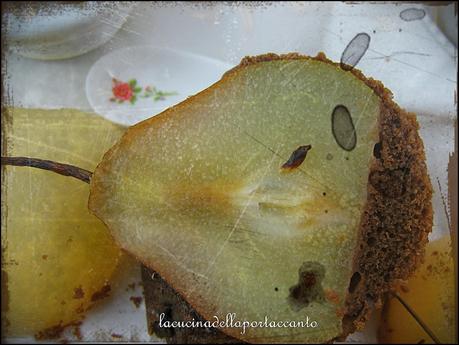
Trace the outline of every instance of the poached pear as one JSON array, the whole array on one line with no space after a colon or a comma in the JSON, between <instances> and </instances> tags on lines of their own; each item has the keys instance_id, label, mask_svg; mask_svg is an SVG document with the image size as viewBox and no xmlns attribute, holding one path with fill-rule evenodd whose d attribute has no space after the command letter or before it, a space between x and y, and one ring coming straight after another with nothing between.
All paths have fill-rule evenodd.
<instances>
[{"instance_id":1,"label":"poached pear","mask_svg":"<svg viewBox=\"0 0 459 345\"><path fill-rule=\"evenodd\" d=\"M114 242L103 223L88 211L86 206L89 192L81 182L41 170L8 167L2 173L2 302L2 327L8 337L36 336L42 338L57 336L64 326L81 322L86 312L96 301L104 290L108 296L110 279L117 268L122 252ZM9 108L2 114L5 126L5 149L8 155L23 155L50 158L61 161L69 161L92 170L100 160L106 150L118 140L125 129L96 116L76 110L53 110ZM92 140L95 135L100 138L96 143Z\"/></svg>"},{"instance_id":2,"label":"poached pear","mask_svg":"<svg viewBox=\"0 0 459 345\"><path fill-rule=\"evenodd\" d=\"M383 108L388 101L380 84L367 81L357 72L345 70L323 58L308 58L293 54L283 56L269 55L247 58L211 87L156 116L131 127L118 143L108 151L92 176L89 207L108 227L118 244L161 275L205 320L222 321L232 317L234 322L219 327L227 334L247 342L323 342L332 340L356 328L346 330L345 317L349 302L350 282L362 279L355 271L365 230L362 226L369 198L380 187L370 187L369 176L375 163L375 149L379 143ZM425 221L411 231L416 234L411 250L415 259L419 256L429 231L430 192L425 166L420 165L420 173L427 197L421 200ZM410 125L422 160L423 153L414 118L403 113ZM414 264L409 259L397 278L404 277ZM386 279L378 289L383 290L392 280ZM358 305L359 310L367 312L368 306ZM389 111L400 110L390 102ZM383 274L376 269L380 281Z\"/></svg>"}]
</instances>

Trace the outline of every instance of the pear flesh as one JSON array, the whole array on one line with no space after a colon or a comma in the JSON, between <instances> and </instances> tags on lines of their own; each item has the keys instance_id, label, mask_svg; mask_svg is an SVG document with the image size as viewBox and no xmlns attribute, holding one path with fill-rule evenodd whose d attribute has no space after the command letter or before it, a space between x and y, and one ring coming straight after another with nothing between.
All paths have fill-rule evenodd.
<instances>
[{"instance_id":1,"label":"pear flesh","mask_svg":"<svg viewBox=\"0 0 459 345\"><path fill-rule=\"evenodd\" d=\"M133 126L107 154L97 168L91 182L90 209L107 225L118 244L161 275L200 314L208 321L225 321L231 314L234 322L220 329L225 333L247 342L326 342L341 334L345 303L359 231L360 217L366 201L368 176L374 144L378 141L378 122L381 100L370 88L353 74L329 63L310 58L294 59L282 58L239 66L228 73L216 84L157 116ZM250 322L249 328L236 322Z\"/></svg>"}]
</instances>

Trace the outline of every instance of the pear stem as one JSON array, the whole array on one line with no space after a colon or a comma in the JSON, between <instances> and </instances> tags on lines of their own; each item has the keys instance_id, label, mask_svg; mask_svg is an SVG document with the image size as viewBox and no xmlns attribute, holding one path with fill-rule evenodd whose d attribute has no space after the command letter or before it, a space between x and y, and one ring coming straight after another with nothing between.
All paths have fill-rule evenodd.
<instances>
[{"instance_id":1,"label":"pear stem","mask_svg":"<svg viewBox=\"0 0 459 345\"><path fill-rule=\"evenodd\" d=\"M416 321L421 327L430 337L435 343L436 344L441 344L440 340L439 340L427 325L422 320L410 306L403 300L399 294L394 291L390 293L392 294L392 296L396 298L409 313Z\"/></svg>"},{"instance_id":2,"label":"pear stem","mask_svg":"<svg viewBox=\"0 0 459 345\"><path fill-rule=\"evenodd\" d=\"M23 166L32 167L45 170L51 171L61 175L68 176L75 178L87 183L90 183L92 172L86 170L72 165L34 158L22 157L1 157L1 165Z\"/></svg>"}]
</instances>

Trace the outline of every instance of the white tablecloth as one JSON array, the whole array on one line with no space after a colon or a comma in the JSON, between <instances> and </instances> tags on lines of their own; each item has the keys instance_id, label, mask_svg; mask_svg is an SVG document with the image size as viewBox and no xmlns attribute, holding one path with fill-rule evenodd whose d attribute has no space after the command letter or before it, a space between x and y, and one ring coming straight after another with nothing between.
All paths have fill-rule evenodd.
<instances>
[{"instance_id":1,"label":"white tablecloth","mask_svg":"<svg viewBox=\"0 0 459 345\"><path fill-rule=\"evenodd\" d=\"M447 224L438 186L447 191L447 164L454 145L454 122L456 118L456 96L457 50L440 31L429 16L417 21L403 21L399 15L402 10L412 7L424 8L417 4L350 4L329 2L319 3L284 3L230 6L221 3L212 5L176 3L159 5L145 2L136 4L123 28L106 44L84 55L72 59L53 61L37 61L9 53L6 57L6 84L10 104L23 107L54 108L68 107L91 110L85 94L85 80L90 67L101 57L116 49L138 45L150 45L174 48L212 57L234 65L244 56L272 52L279 53L298 52L312 56L323 50L330 59L338 61L346 45L357 33L366 32L371 36L370 48L357 66L366 74L381 81L392 90L396 101L402 107L418 114L426 150L432 183L435 189L435 226L433 238L447 232ZM108 340L113 330L131 340L142 341L151 340L146 331L144 306L135 310L124 291L125 287L120 285L115 303L102 305L89 314L82 328L85 339ZM371 328L362 335L352 335L350 339L375 342L375 333ZM140 280L137 266L133 263L131 275Z\"/></svg>"}]
</instances>

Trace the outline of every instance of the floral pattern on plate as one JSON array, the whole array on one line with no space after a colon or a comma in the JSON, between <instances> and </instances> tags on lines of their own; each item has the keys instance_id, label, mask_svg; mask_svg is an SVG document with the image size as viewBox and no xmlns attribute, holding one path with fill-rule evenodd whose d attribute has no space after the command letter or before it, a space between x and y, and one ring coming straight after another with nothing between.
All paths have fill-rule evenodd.
<instances>
[{"instance_id":1,"label":"floral pattern on plate","mask_svg":"<svg viewBox=\"0 0 459 345\"><path fill-rule=\"evenodd\" d=\"M142 98L152 98L154 102L159 101L165 100L169 96L177 95L178 93L174 91L166 91L158 90L155 86L149 85L143 87L137 85L137 79L131 79L127 82L124 82L115 78L112 78L112 91L113 97L110 98L110 101L119 103L123 103L126 101L130 102L130 104L135 104L139 97Z\"/></svg>"}]
</instances>

